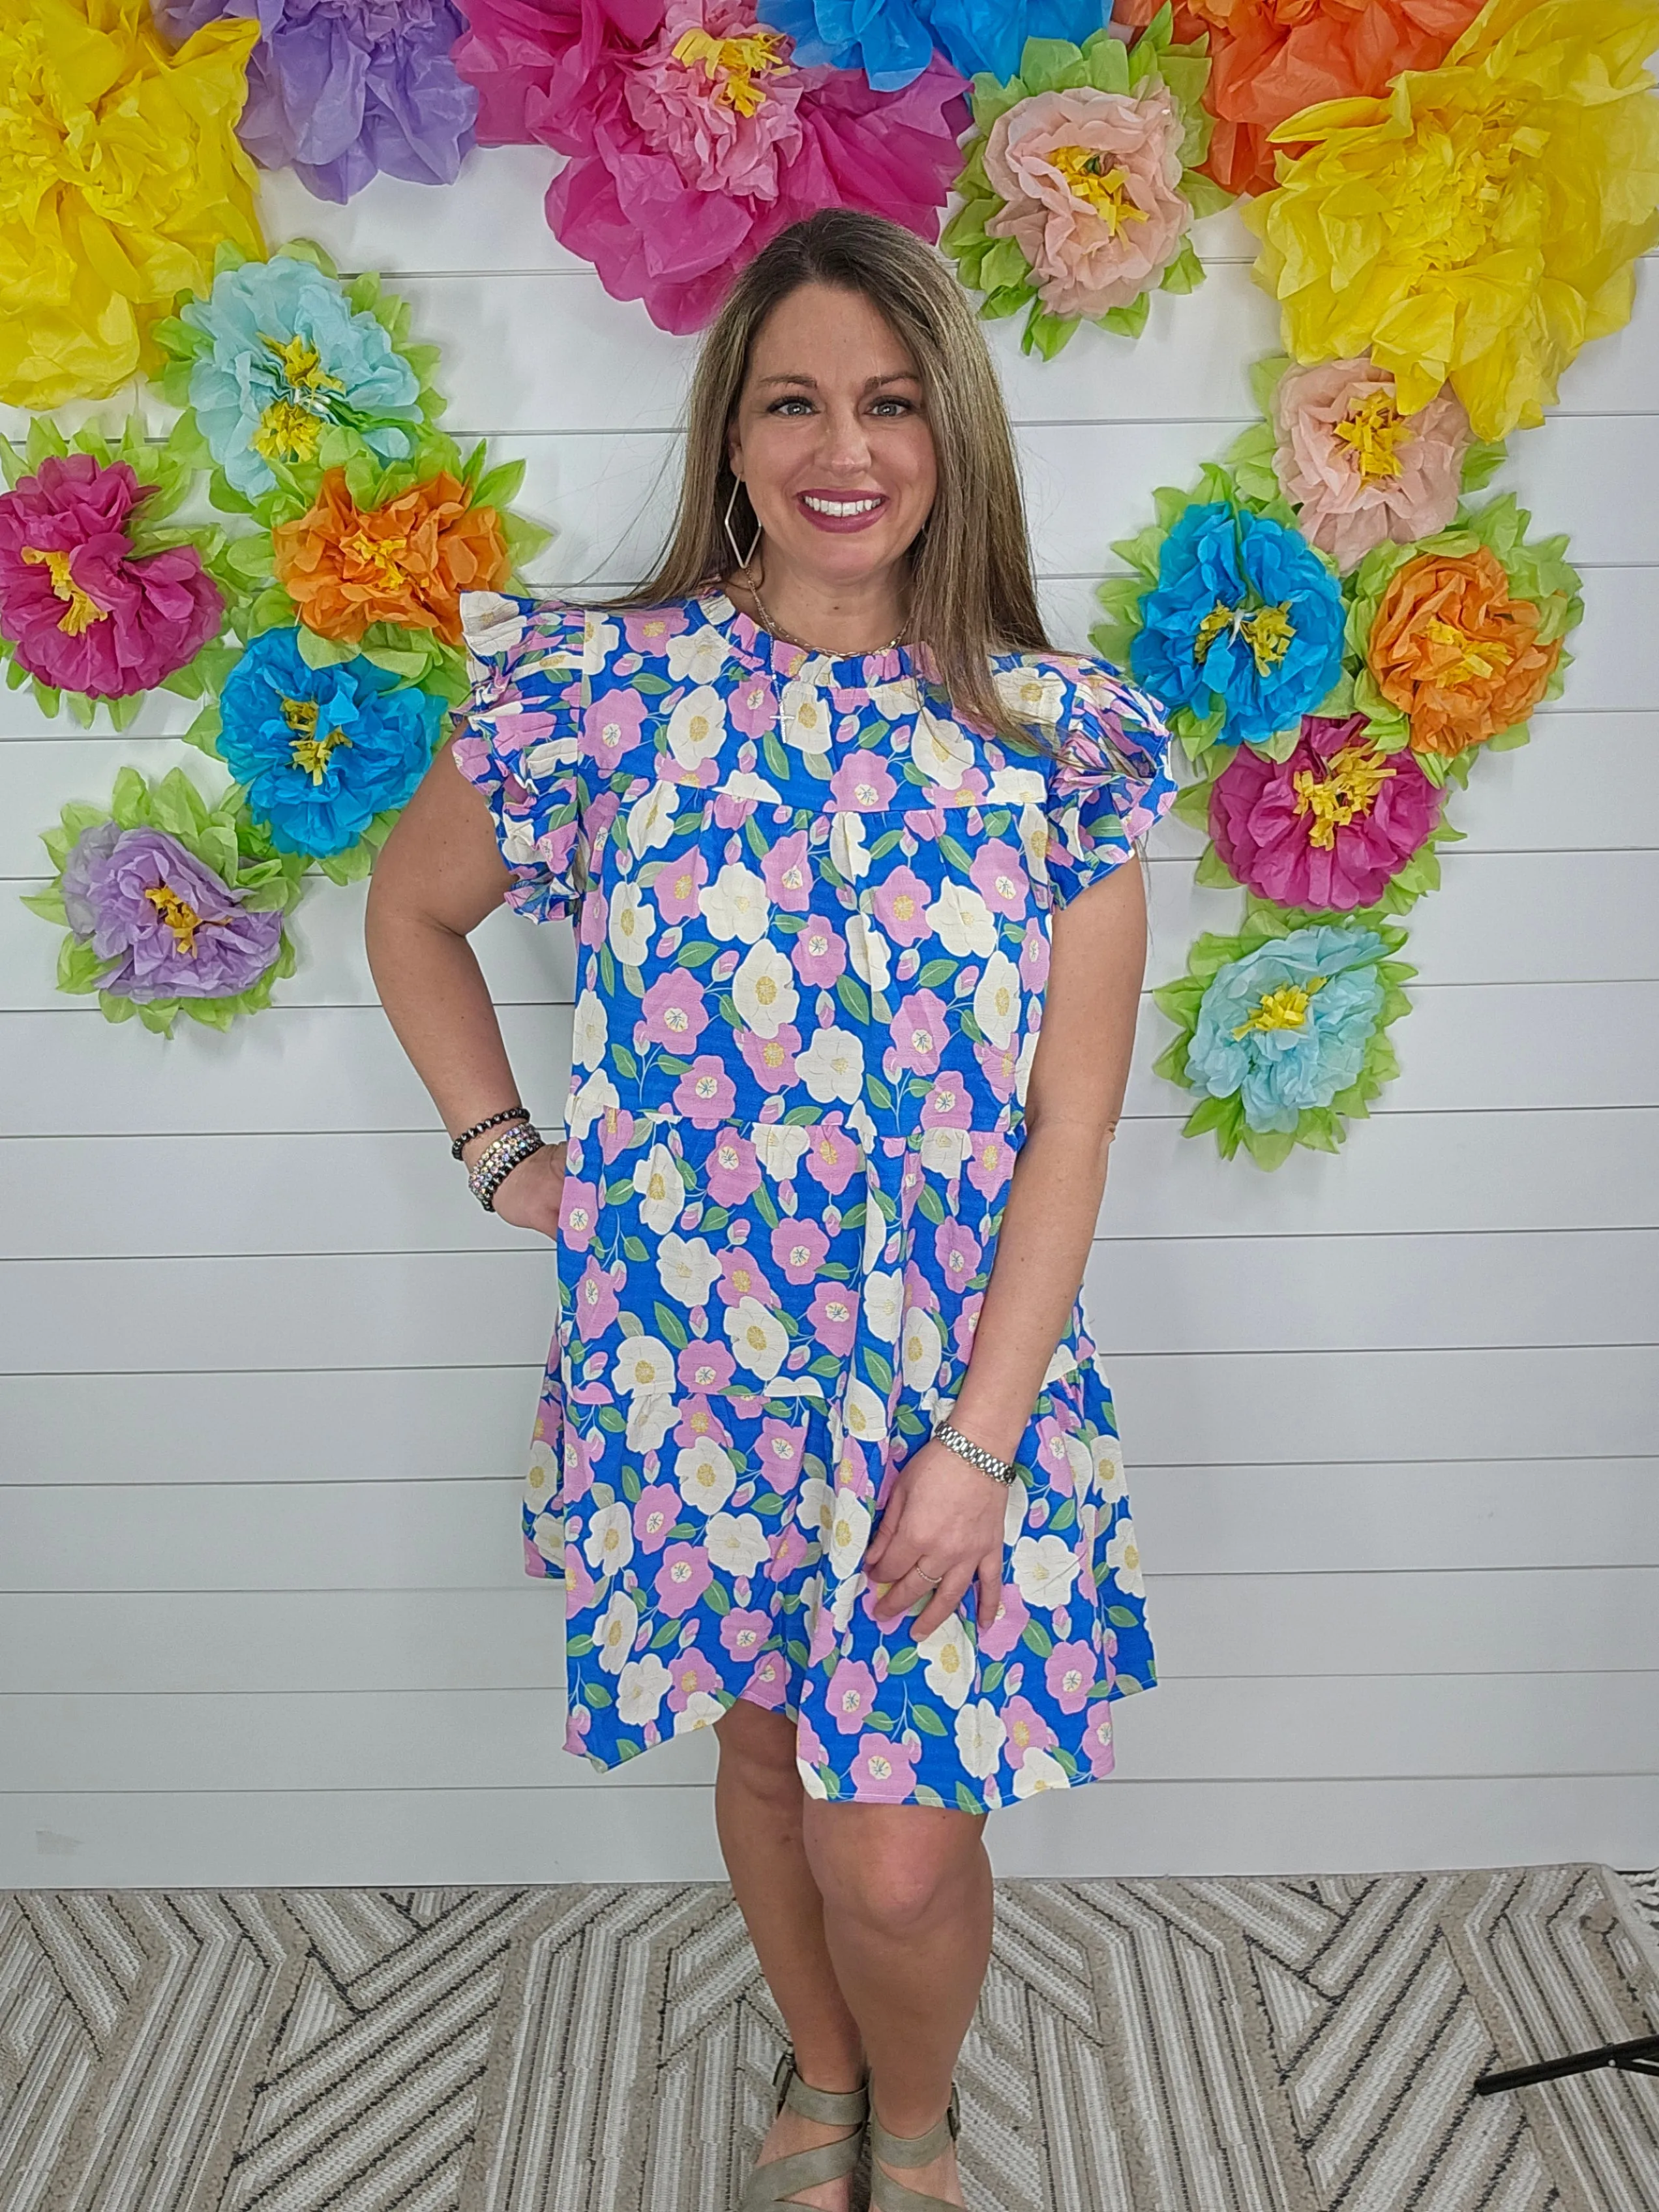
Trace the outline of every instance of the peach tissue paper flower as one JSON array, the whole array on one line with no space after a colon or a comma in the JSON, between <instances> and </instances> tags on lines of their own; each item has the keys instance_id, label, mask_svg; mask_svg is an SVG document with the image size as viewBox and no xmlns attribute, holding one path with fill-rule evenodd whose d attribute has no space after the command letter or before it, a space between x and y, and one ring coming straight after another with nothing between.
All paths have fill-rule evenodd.
<instances>
[{"instance_id":1,"label":"peach tissue paper flower","mask_svg":"<svg viewBox=\"0 0 1659 2212\"><path fill-rule=\"evenodd\" d=\"M1473 439L1466 410L1453 392L1444 389L1414 415L1401 412L1394 375L1364 356L1288 369L1276 387L1271 412L1277 440L1273 466L1285 495L1297 507L1303 533L1346 574L1375 545L1388 541L1406 544L1434 534L1449 524L1458 505L1462 459Z\"/></svg>"}]
</instances>

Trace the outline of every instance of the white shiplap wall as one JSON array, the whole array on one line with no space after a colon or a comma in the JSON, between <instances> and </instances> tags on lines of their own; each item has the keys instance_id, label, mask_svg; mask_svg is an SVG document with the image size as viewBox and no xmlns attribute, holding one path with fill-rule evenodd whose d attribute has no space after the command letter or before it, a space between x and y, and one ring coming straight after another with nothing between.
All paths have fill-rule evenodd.
<instances>
[{"instance_id":1,"label":"white shiplap wall","mask_svg":"<svg viewBox=\"0 0 1659 2212\"><path fill-rule=\"evenodd\" d=\"M1396 1031L1406 1073L1339 1157L1300 1154L1271 1177L1178 1138L1182 1099L1149 1073L1168 1030L1149 1004L1090 1280L1125 1430L1164 1682L1119 1707L1115 1780L996 1815L992 1848L1004 1873L1243 1872L1659 1858L1659 1554L1654 1288L1659 1261L1659 296L1649 266L1634 326L1584 356L1547 428L1518 436L1504 475L1584 568L1588 610L1567 693L1527 749L1485 762L1455 814L1468 835L1413 923L1417 1009ZM0 739L0 1152L6 1261L0 1267L0 1884L441 1882L717 1875L706 1737L679 1742L605 1784L559 1751L558 1595L520 1572L517 1483L551 1318L551 1251L481 1216L375 1004L361 946L362 894L318 884L297 920L304 960L272 1011L222 1038L188 1028L167 1045L52 991L56 934L17 906L62 799L103 796L118 764L216 773L176 741L191 710L158 696L123 738L45 723L4 694ZM268 179L270 235L319 237L344 265L392 273L444 353L451 423L529 461L524 506L558 528L541 580L582 584L637 571L666 510L689 344L665 337L553 243L538 213L551 158L529 149L477 155L446 193L382 181L343 210ZM1211 281L1191 299L1159 298L1138 346L1085 331L1046 368L994 334L1020 434L1042 570L1061 642L1081 646L1109 540L1141 526L1156 483L1187 481L1249 415L1246 365L1275 343L1274 311L1249 283L1245 237L1224 217L1206 226ZM478 939L529 1103L556 1114L567 1066L569 945L502 914ZM1152 981L1178 970L1195 928L1231 926L1237 902L1192 887L1196 837L1171 822L1154 841Z\"/></svg>"}]
</instances>

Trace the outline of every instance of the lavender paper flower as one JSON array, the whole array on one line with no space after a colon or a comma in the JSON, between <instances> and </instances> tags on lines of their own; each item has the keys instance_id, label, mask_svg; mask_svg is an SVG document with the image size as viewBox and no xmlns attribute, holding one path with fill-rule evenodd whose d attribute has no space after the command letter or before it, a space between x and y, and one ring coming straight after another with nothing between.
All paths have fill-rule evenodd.
<instances>
[{"instance_id":1,"label":"lavender paper flower","mask_svg":"<svg viewBox=\"0 0 1659 2212\"><path fill-rule=\"evenodd\" d=\"M120 965L99 979L100 990L141 1005L160 1000L234 997L251 987L278 956L283 918L280 910L246 911L241 896L169 834L149 828L125 829L106 820L85 830L65 860L60 884L71 933L104 960L119 957Z\"/></svg>"},{"instance_id":2,"label":"lavender paper flower","mask_svg":"<svg viewBox=\"0 0 1659 2212\"><path fill-rule=\"evenodd\" d=\"M415 182L450 184L471 144L478 94L456 74L449 52L465 25L450 0L152 0L156 18L174 42L222 16L254 16L264 33L248 64L248 100L238 131L246 152L264 168L291 167L316 196L344 202L380 171Z\"/></svg>"}]
</instances>

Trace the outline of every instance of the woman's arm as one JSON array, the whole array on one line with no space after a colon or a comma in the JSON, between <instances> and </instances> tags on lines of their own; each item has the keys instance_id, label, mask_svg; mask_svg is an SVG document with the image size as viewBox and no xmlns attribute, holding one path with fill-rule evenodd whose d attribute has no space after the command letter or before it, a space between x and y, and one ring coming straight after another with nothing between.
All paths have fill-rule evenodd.
<instances>
[{"instance_id":1,"label":"woman's arm","mask_svg":"<svg viewBox=\"0 0 1659 2212\"><path fill-rule=\"evenodd\" d=\"M1079 1292L1104 1188L1109 1152L1126 1091L1145 961L1146 917L1142 869L1133 857L1054 914L1042 1026L1028 1084L1025 1141L1016 1163L969 1363L951 1419L967 1436L1005 1460L1017 1449ZM948 1569L911 1632L921 1638L952 1613L977 1577L980 1588L976 1618L990 1622L1000 1599L1006 1492L945 1445L929 1442L910 1455L866 1557L866 1571L891 1580L877 1608L878 1619L895 1619L923 1595L931 1579Z\"/></svg>"},{"instance_id":2,"label":"woman's arm","mask_svg":"<svg viewBox=\"0 0 1659 2212\"><path fill-rule=\"evenodd\" d=\"M366 949L379 995L399 1042L436 1105L451 1136L520 1099L489 991L467 936L500 904L511 876L497 847L486 802L462 775L444 744L377 857L370 885L366 927ZM512 1225L556 1235L565 1147L550 1145L516 1168L495 1194L495 1211ZM499 1129L471 1143L462 1157L470 1167Z\"/></svg>"}]
</instances>

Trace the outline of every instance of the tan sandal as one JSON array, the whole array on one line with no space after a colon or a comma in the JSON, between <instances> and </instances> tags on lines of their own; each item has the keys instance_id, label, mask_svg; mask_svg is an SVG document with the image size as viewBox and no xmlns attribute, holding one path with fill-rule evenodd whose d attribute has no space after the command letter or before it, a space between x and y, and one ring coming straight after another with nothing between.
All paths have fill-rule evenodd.
<instances>
[{"instance_id":1,"label":"tan sandal","mask_svg":"<svg viewBox=\"0 0 1659 2212\"><path fill-rule=\"evenodd\" d=\"M795 2192L849 2176L858 2165L869 2107L867 2084L853 2092L834 2093L815 2089L803 2081L796 2069L793 2051L785 2051L774 2075L778 2112L787 2105L792 2111L824 2124L845 2124L852 2130L846 2137L757 2165L749 2177L737 2212L771 2212L799 2201Z\"/></svg>"},{"instance_id":2,"label":"tan sandal","mask_svg":"<svg viewBox=\"0 0 1659 2212\"><path fill-rule=\"evenodd\" d=\"M929 2164L955 2142L961 2130L957 2087L953 2081L948 2106L943 2118L921 2136L907 2138L892 2135L881 2124L872 2108L869 2117L872 2212L960 2212L960 2209L934 2196L912 2189L885 2171L884 2163L915 2168Z\"/></svg>"}]
</instances>

